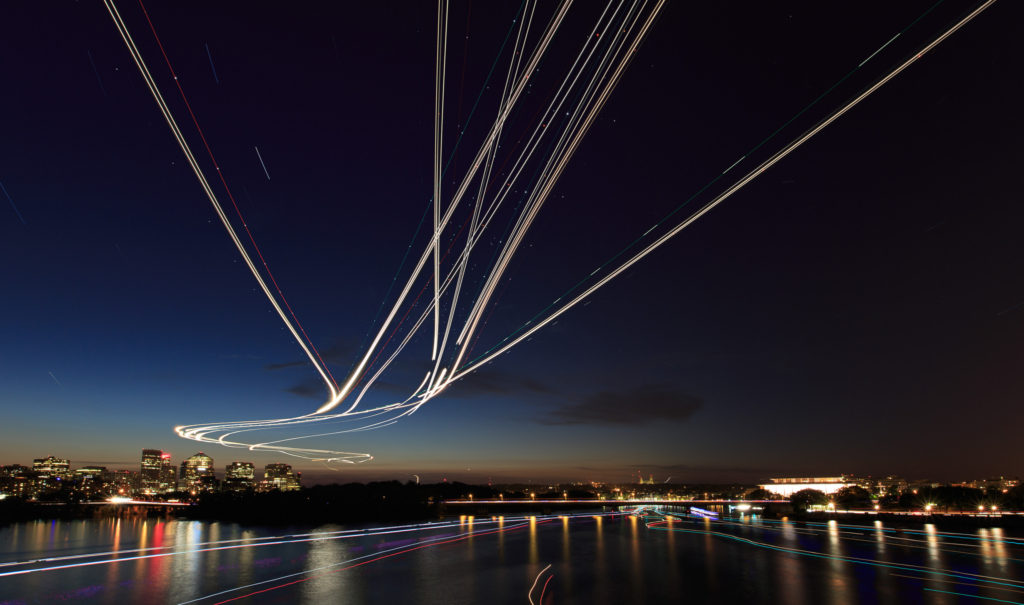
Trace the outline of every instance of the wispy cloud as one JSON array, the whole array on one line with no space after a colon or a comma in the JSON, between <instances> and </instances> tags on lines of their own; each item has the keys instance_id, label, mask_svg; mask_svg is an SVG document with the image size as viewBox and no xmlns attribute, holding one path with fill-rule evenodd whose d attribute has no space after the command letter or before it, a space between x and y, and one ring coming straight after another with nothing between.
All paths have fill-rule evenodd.
<instances>
[{"instance_id":1,"label":"wispy cloud","mask_svg":"<svg viewBox=\"0 0 1024 605\"><path fill-rule=\"evenodd\" d=\"M347 343L337 341L328 347L319 350L320 356L325 363L341 365L350 362L354 347ZM303 358L289 361L266 364L263 369L270 371L274 371L294 367L306 366L310 364L308 359Z\"/></svg>"},{"instance_id":2,"label":"wispy cloud","mask_svg":"<svg viewBox=\"0 0 1024 605\"><path fill-rule=\"evenodd\" d=\"M266 364L264 367L265 370L272 371L283 369L291 367L297 367L307 365L309 364L309 361L298 360L294 361Z\"/></svg>"},{"instance_id":3,"label":"wispy cloud","mask_svg":"<svg viewBox=\"0 0 1024 605\"><path fill-rule=\"evenodd\" d=\"M557 394L556 390L550 386L538 380L526 377L521 377L491 370L478 370L452 384L445 392L445 396L454 397L469 397L487 395L522 394L526 393L544 395Z\"/></svg>"},{"instance_id":4,"label":"wispy cloud","mask_svg":"<svg viewBox=\"0 0 1024 605\"><path fill-rule=\"evenodd\" d=\"M325 395L325 388L321 382L315 380L312 380L297 384L285 389L286 392L305 397L315 399L322 399Z\"/></svg>"}]
</instances>

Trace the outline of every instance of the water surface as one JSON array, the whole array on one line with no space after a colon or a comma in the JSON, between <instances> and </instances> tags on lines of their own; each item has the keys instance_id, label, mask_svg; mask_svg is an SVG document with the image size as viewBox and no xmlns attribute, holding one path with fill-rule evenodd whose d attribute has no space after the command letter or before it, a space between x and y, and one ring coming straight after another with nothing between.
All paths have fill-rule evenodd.
<instances>
[{"instance_id":1,"label":"water surface","mask_svg":"<svg viewBox=\"0 0 1024 605\"><path fill-rule=\"evenodd\" d=\"M58 603L487 603L681 603L808 604L883 603L1024 603L1024 541L997 527L963 532L941 531L931 524L905 530L876 524L800 523L745 517L718 520L658 514L463 518L422 526L249 528L229 523L142 519L110 519L16 523L0 528L0 605Z\"/></svg>"}]
</instances>

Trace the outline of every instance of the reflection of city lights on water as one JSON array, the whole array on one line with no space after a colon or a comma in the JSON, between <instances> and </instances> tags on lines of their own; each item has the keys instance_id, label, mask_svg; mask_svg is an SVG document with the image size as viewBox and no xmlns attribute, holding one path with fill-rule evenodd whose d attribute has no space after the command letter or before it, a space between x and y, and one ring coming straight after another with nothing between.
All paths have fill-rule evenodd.
<instances>
[{"instance_id":1,"label":"reflection of city lights on water","mask_svg":"<svg viewBox=\"0 0 1024 605\"><path fill-rule=\"evenodd\" d=\"M10 571L0 571L0 577L5 577L73 568L169 557L216 551L245 549L286 544L296 544L327 540L355 539L374 536L422 532L451 529L460 533L423 537L421 543L443 539L461 539L486 532L503 531L528 527L535 532L538 524L551 522L559 518L556 514L525 517L500 517L496 519L478 520L464 515L459 521L445 521L327 532L320 532L199 542L194 540L187 548L176 549L173 545L145 548L119 549L72 555L38 558L27 560L0 563L0 569L10 569ZM592 518L591 514L581 515L568 515L569 519ZM611 512L601 516L617 516L623 513ZM50 564L40 567L30 567L39 564ZM488 526L498 526L496 531ZM52 563L64 562L58 565Z\"/></svg>"},{"instance_id":2,"label":"reflection of city lights on water","mask_svg":"<svg viewBox=\"0 0 1024 605\"><path fill-rule=\"evenodd\" d=\"M923 573L950 578L957 583L967 582L999 589L1009 588L1024 589L1024 581L1013 578L993 576L941 568L934 565L919 565L908 563L893 563L882 560L841 554L843 545L848 541L862 542L864 533L874 528L880 546L884 543L883 536L904 541L898 546L911 549L925 549L933 563L939 563L939 553L947 552L962 555L973 554L962 549L976 544L979 551L974 555L983 558L991 556L991 545L1006 541L991 538L988 530L981 530L977 535L952 532L938 532L933 524L926 524L924 531L912 530L883 529L879 521L874 526L840 525L833 520L826 523L805 523L799 534L819 536L825 538L831 552L784 546L771 542L764 542L729 533L729 528L749 527L749 524L725 519L719 520L697 515L690 515L679 520L693 525L689 528L676 524L669 526L669 517L653 513L644 520L648 528L685 534L697 534L724 539L763 549L806 557L909 572ZM793 529L787 522L760 521L757 526L763 531L784 533ZM904 534L925 537L924 541L914 537L904 537ZM1014 540L1015 545L1024 545L1024 540ZM807 546L807 542L799 541L800 546ZM919 576L900 576L917 579ZM788 537L793 540L795 535Z\"/></svg>"}]
</instances>

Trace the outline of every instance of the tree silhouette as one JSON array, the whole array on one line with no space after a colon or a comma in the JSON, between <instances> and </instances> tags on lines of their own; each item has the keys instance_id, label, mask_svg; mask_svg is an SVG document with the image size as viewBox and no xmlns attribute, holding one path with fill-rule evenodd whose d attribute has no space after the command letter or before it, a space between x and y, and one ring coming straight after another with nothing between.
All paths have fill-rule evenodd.
<instances>
[{"instance_id":1,"label":"tree silhouette","mask_svg":"<svg viewBox=\"0 0 1024 605\"><path fill-rule=\"evenodd\" d=\"M836 492L834 498L838 507L846 509L864 509L872 507L872 496L867 490L858 486L848 486L840 489Z\"/></svg>"},{"instance_id":2,"label":"tree silhouette","mask_svg":"<svg viewBox=\"0 0 1024 605\"><path fill-rule=\"evenodd\" d=\"M823 505L827 503L828 499L824 493L818 490L812 489L806 489L793 493L790 498L790 501L796 511L806 510L813 505Z\"/></svg>"}]
</instances>

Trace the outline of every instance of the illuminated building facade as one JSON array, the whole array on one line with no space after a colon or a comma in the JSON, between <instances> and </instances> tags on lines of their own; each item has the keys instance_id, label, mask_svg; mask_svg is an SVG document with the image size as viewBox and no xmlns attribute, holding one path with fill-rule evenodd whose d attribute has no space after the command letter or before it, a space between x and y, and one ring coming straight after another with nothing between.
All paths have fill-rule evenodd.
<instances>
[{"instance_id":1,"label":"illuminated building facade","mask_svg":"<svg viewBox=\"0 0 1024 605\"><path fill-rule=\"evenodd\" d=\"M10 465L6 465L0 466L0 478L6 478L24 476L28 474L30 469L28 467L18 464L14 464Z\"/></svg>"},{"instance_id":2,"label":"illuminated building facade","mask_svg":"<svg viewBox=\"0 0 1024 605\"><path fill-rule=\"evenodd\" d=\"M908 489L909 483L905 478L889 475L877 481L875 488L868 490L881 496L898 496Z\"/></svg>"},{"instance_id":3,"label":"illuminated building facade","mask_svg":"<svg viewBox=\"0 0 1024 605\"><path fill-rule=\"evenodd\" d=\"M208 491L216 491L216 482L212 457L200 452L182 461L179 488L191 492Z\"/></svg>"},{"instance_id":4,"label":"illuminated building facade","mask_svg":"<svg viewBox=\"0 0 1024 605\"><path fill-rule=\"evenodd\" d=\"M98 497L110 494L111 481L110 483L111 475L105 467L97 466L77 468L74 472L74 480L78 490L87 498Z\"/></svg>"},{"instance_id":5,"label":"illuminated building facade","mask_svg":"<svg viewBox=\"0 0 1024 605\"><path fill-rule=\"evenodd\" d=\"M112 473L110 480L111 484L110 489L111 493L115 495L129 497L136 495L139 489L140 477L140 473L136 471L124 470L117 470Z\"/></svg>"},{"instance_id":6,"label":"illuminated building facade","mask_svg":"<svg viewBox=\"0 0 1024 605\"><path fill-rule=\"evenodd\" d=\"M965 485L972 488L993 491L999 491L1006 492L1011 489L1020 485L1020 481L1017 477L1011 478L1006 478L1001 476L991 478L975 480L967 483Z\"/></svg>"},{"instance_id":7,"label":"illuminated building facade","mask_svg":"<svg viewBox=\"0 0 1024 605\"><path fill-rule=\"evenodd\" d=\"M37 474L40 479L56 479L65 480L70 477L70 463L68 459L60 459L53 456L49 456L46 458L34 459L33 464L33 471Z\"/></svg>"},{"instance_id":8,"label":"illuminated building facade","mask_svg":"<svg viewBox=\"0 0 1024 605\"><path fill-rule=\"evenodd\" d=\"M295 473L290 465L282 463L273 463L265 466L264 478L260 483L260 491L271 491L275 490L286 491L293 491L301 489L301 473Z\"/></svg>"},{"instance_id":9,"label":"illuminated building facade","mask_svg":"<svg viewBox=\"0 0 1024 605\"><path fill-rule=\"evenodd\" d=\"M8 477L0 478L0 495L28 499L34 497L35 493L35 483L31 477L25 476Z\"/></svg>"},{"instance_id":10,"label":"illuminated building facade","mask_svg":"<svg viewBox=\"0 0 1024 605\"><path fill-rule=\"evenodd\" d=\"M758 485L765 490L786 497L804 489L812 489L831 495L844 487L857 486L856 482L849 480L843 476L835 477L805 477L783 478L772 478L771 483Z\"/></svg>"},{"instance_id":11,"label":"illuminated building facade","mask_svg":"<svg viewBox=\"0 0 1024 605\"><path fill-rule=\"evenodd\" d=\"M33 495L34 482L29 468L22 465L15 464L11 465L0 466L0 494L4 497L11 497L28 498Z\"/></svg>"},{"instance_id":12,"label":"illuminated building facade","mask_svg":"<svg viewBox=\"0 0 1024 605\"><path fill-rule=\"evenodd\" d=\"M34 459L32 471L33 476L31 497L37 497L44 494L62 490L68 485L71 476L69 460L49 456L45 458Z\"/></svg>"},{"instance_id":13,"label":"illuminated building facade","mask_svg":"<svg viewBox=\"0 0 1024 605\"><path fill-rule=\"evenodd\" d=\"M176 482L175 469L171 461L171 454L160 450L152 449L143 449L142 454L140 476L140 493L149 495L166 493L176 490Z\"/></svg>"},{"instance_id":14,"label":"illuminated building facade","mask_svg":"<svg viewBox=\"0 0 1024 605\"><path fill-rule=\"evenodd\" d=\"M249 462L240 462L236 461L229 464L226 468L226 473L224 485L224 489L239 491L253 489L255 486L255 467L253 463Z\"/></svg>"}]
</instances>

